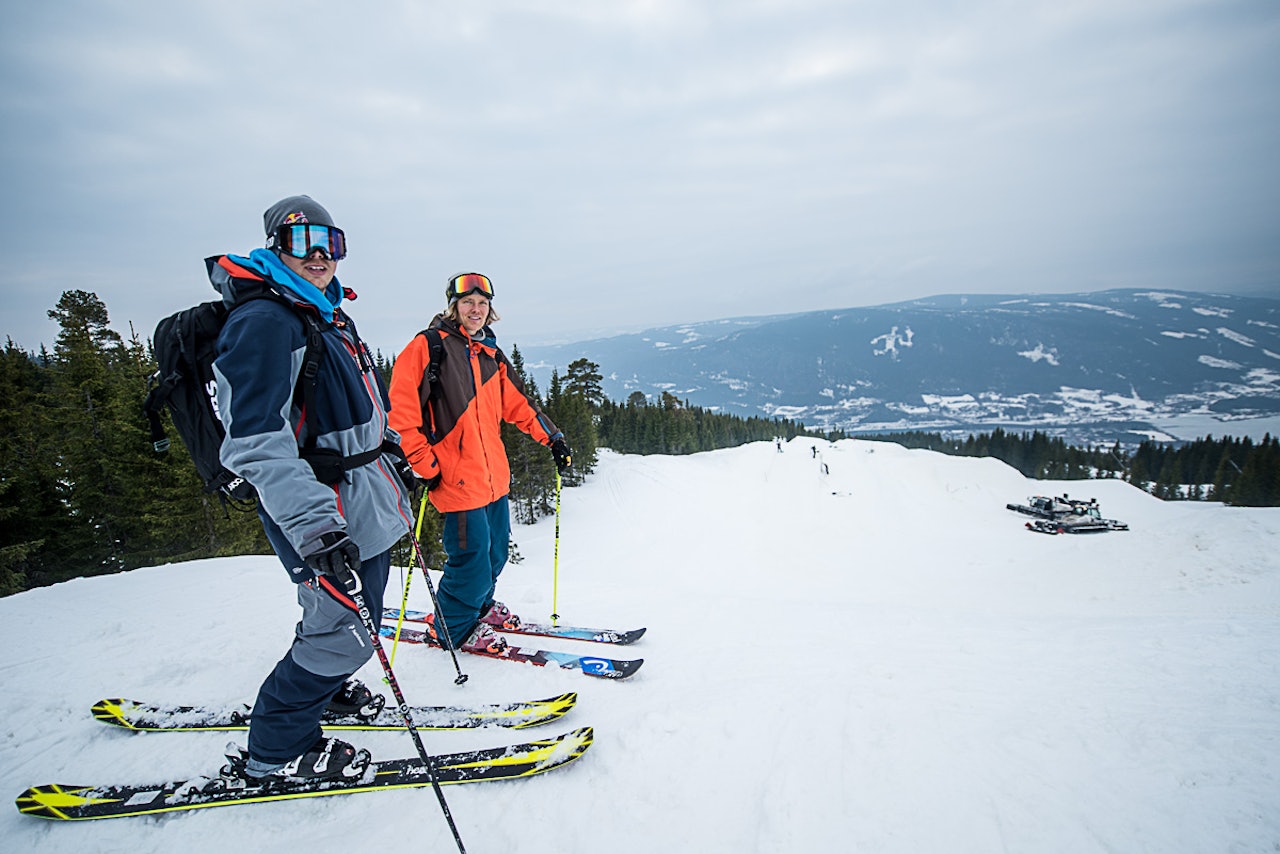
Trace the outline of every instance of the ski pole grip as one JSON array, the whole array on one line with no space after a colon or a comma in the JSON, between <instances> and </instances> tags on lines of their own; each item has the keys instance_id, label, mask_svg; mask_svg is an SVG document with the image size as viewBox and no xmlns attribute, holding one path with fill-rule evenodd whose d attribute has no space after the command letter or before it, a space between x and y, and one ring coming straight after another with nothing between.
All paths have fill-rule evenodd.
<instances>
[{"instance_id":1,"label":"ski pole grip","mask_svg":"<svg viewBox=\"0 0 1280 854\"><path fill-rule=\"evenodd\" d=\"M335 572L335 576L342 585L348 594L354 597L360 593L362 589L362 584L359 575L353 572L348 568L342 567Z\"/></svg>"}]
</instances>

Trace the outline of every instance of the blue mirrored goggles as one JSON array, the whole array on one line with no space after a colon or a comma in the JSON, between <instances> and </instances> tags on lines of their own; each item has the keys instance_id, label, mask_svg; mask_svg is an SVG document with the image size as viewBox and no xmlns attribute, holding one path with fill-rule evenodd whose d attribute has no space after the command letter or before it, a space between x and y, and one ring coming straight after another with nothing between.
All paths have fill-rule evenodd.
<instances>
[{"instance_id":1,"label":"blue mirrored goggles","mask_svg":"<svg viewBox=\"0 0 1280 854\"><path fill-rule=\"evenodd\" d=\"M299 259L304 259L317 248L325 252L334 262L346 256L345 233L340 229L333 226L306 224L281 225L276 231L267 247L277 249Z\"/></svg>"}]
</instances>

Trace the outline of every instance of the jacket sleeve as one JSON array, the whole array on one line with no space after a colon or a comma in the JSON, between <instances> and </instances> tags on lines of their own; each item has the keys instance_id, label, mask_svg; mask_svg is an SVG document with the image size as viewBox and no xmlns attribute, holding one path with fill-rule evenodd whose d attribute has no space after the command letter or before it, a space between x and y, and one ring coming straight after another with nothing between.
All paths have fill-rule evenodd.
<instances>
[{"instance_id":1,"label":"jacket sleeve","mask_svg":"<svg viewBox=\"0 0 1280 854\"><path fill-rule=\"evenodd\" d=\"M295 384L305 356L305 336L291 310L262 299L232 312L219 338L215 372L219 410L226 433L220 453L223 465L246 479L256 489L264 510L281 528L300 555L306 556L319 548L319 538L326 532L346 530L335 490L317 481L309 464L301 459L291 417Z\"/></svg>"},{"instance_id":2,"label":"jacket sleeve","mask_svg":"<svg viewBox=\"0 0 1280 854\"><path fill-rule=\"evenodd\" d=\"M512 371L504 356L500 361L499 374L502 396L502 418L515 426L542 444L548 446L557 438L561 436L560 431L525 392L521 381Z\"/></svg>"},{"instance_id":3,"label":"jacket sleeve","mask_svg":"<svg viewBox=\"0 0 1280 854\"><path fill-rule=\"evenodd\" d=\"M400 444L411 466L419 477L429 480L440 473L438 461L428 439L429 425L424 425L420 393L420 387L430 361L429 347L423 335L416 335L398 356L393 367L389 393L390 400L389 425L400 435Z\"/></svg>"}]
</instances>

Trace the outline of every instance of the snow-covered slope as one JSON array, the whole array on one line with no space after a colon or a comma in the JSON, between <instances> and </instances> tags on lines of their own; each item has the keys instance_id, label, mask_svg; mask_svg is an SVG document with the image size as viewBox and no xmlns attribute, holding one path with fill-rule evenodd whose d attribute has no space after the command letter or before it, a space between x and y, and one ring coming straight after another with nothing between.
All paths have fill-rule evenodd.
<instances>
[{"instance_id":1,"label":"snow-covered slope","mask_svg":"<svg viewBox=\"0 0 1280 854\"><path fill-rule=\"evenodd\" d=\"M648 661L637 677L621 683L466 657L470 682L455 688L447 655L401 646L394 665L410 702L493 701L581 691L580 706L550 732L592 723L597 743L578 764L538 779L445 790L470 852L915 852L1273 851L1280 835L1280 510L1160 502L1120 482L1037 483L995 461L955 458L878 443L794 441L780 453L769 443L682 458L604 455L596 476L563 496L558 609L566 622L650 627L631 652ZM273 558L249 557L165 566L67 583L0 600L1 768L11 799L30 784L176 779L216 769L227 734L126 734L90 720L88 706L107 695L180 701L247 700L288 643L295 615L291 586ZM165 852L415 850L454 850L434 797L425 789L217 809L167 817L59 825L0 809L0 836L12 852ZM1131 523L1128 533L1052 537L1029 533L1004 503L1063 490L1099 499L1105 515ZM499 593L530 620L551 613L553 522L516 530L524 563L507 568ZM425 734L427 749L442 752L518 739L503 731ZM376 756L413 755L406 733L355 734ZM420 608L429 600L419 577L409 597ZM361 675L378 682L376 660Z\"/></svg>"}]
</instances>

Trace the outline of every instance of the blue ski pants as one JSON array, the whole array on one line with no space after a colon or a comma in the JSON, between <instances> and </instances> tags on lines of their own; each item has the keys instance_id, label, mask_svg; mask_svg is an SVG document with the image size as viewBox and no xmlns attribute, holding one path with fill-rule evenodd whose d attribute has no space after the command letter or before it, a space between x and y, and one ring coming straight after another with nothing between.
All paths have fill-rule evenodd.
<instances>
[{"instance_id":1,"label":"blue ski pants","mask_svg":"<svg viewBox=\"0 0 1280 854\"><path fill-rule=\"evenodd\" d=\"M443 543L447 558L438 593L441 613L453 645L460 646L493 602L497 579L507 564L510 533L509 499L504 496L482 508L446 513L444 517Z\"/></svg>"}]
</instances>

